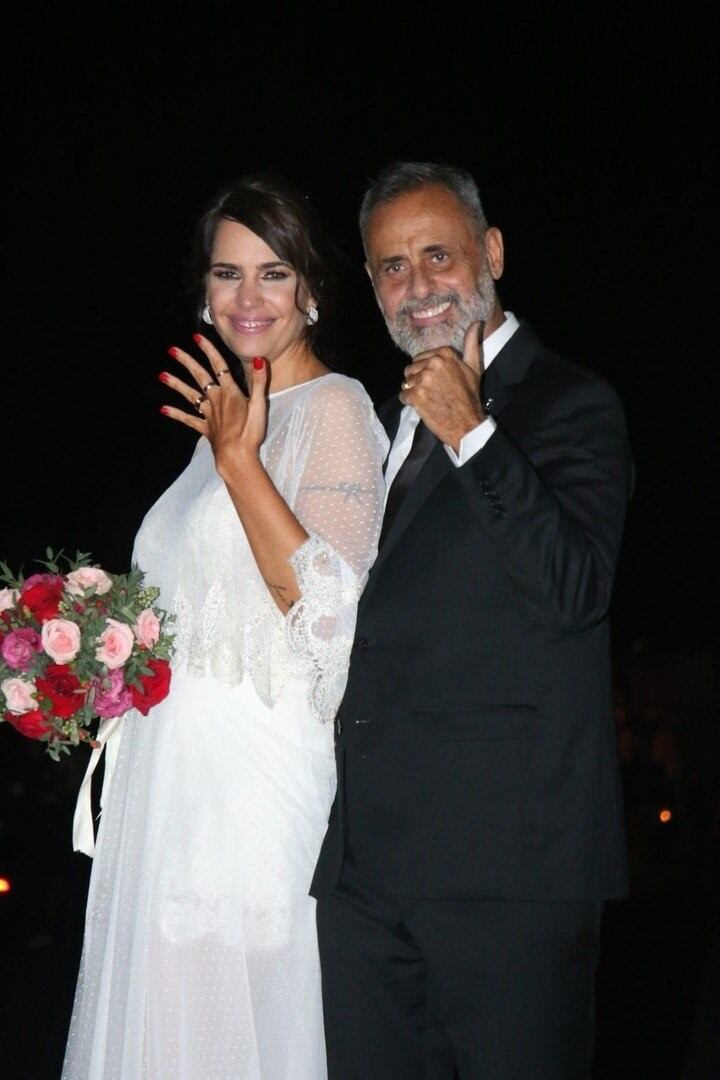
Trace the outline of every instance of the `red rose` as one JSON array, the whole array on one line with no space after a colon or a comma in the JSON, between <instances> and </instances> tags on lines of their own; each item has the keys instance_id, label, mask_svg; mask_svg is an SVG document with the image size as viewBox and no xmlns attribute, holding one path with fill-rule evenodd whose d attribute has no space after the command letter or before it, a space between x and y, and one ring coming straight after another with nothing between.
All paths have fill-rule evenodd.
<instances>
[{"instance_id":1,"label":"red rose","mask_svg":"<svg viewBox=\"0 0 720 1080\"><path fill-rule=\"evenodd\" d=\"M5 720L24 736L34 739L40 739L48 732L53 730L52 725L48 724L41 710L37 709L18 715L8 712L4 714Z\"/></svg>"},{"instance_id":2,"label":"red rose","mask_svg":"<svg viewBox=\"0 0 720 1080\"><path fill-rule=\"evenodd\" d=\"M153 670L153 675L140 675L139 680L142 685L142 690L138 690L135 686L130 686L134 707L144 715L147 715L150 709L164 699L169 693L171 674L170 666L167 660L161 659L148 660L147 666Z\"/></svg>"},{"instance_id":3,"label":"red rose","mask_svg":"<svg viewBox=\"0 0 720 1080\"><path fill-rule=\"evenodd\" d=\"M67 665L51 664L46 669L44 677L37 677L36 682L37 690L41 696L51 702L53 715L59 718L68 720L85 702L86 693L76 675L71 672Z\"/></svg>"},{"instance_id":4,"label":"red rose","mask_svg":"<svg viewBox=\"0 0 720 1080\"><path fill-rule=\"evenodd\" d=\"M19 604L29 609L33 616L41 622L57 617L59 610L59 603L64 590L64 579L60 576L47 574L49 575L34 575L26 581L20 593Z\"/></svg>"}]
</instances>

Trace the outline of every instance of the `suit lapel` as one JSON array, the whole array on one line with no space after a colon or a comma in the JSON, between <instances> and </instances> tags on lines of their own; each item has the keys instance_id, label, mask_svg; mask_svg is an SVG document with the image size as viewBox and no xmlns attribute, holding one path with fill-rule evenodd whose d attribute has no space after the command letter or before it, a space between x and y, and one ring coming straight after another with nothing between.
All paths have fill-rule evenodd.
<instances>
[{"instance_id":1,"label":"suit lapel","mask_svg":"<svg viewBox=\"0 0 720 1080\"><path fill-rule=\"evenodd\" d=\"M499 355L488 370L484 373L481 386L481 400L486 414L496 416L502 411L507 403L507 392L501 378L498 366Z\"/></svg>"},{"instance_id":2,"label":"suit lapel","mask_svg":"<svg viewBox=\"0 0 720 1080\"><path fill-rule=\"evenodd\" d=\"M486 412L496 418L506 406L509 399L510 388L524 379L535 354L541 346L536 334L528 324L523 322L495 358L483 377L481 388L481 398Z\"/></svg>"}]
</instances>

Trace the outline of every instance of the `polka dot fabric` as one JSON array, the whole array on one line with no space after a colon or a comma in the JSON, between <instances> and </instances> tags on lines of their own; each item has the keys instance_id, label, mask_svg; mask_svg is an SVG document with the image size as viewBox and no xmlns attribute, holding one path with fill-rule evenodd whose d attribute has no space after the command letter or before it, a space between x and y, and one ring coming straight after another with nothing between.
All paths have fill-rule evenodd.
<instances>
[{"instance_id":1,"label":"polka dot fabric","mask_svg":"<svg viewBox=\"0 0 720 1080\"><path fill-rule=\"evenodd\" d=\"M84 947L62 1080L322 1080L326 1076L314 906L308 890L335 789L332 731L331 716L344 688L359 593L375 556L383 505L382 463L388 444L361 385L337 374L271 396L263 460L276 485L311 536L292 558L303 596L284 619L270 599L204 438L188 467L148 513L136 541L135 559L161 591L160 602L177 614L178 645L170 694L147 718L130 711L123 721L117 762L104 803L89 893Z\"/></svg>"}]
</instances>

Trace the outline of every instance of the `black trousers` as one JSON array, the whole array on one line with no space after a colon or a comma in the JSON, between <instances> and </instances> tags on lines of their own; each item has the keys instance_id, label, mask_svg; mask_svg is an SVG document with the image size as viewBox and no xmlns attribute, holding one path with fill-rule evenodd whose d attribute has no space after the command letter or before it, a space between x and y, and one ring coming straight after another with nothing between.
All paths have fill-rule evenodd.
<instances>
[{"instance_id":1,"label":"black trousers","mask_svg":"<svg viewBox=\"0 0 720 1080\"><path fill-rule=\"evenodd\" d=\"M330 1080L585 1080L590 1076L594 1029L594 975L599 951L600 905L591 901L539 902L413 900L381 896L347 864L340 884L330 896L318 899L317 913L329 1073Z\"/></svg>"}]
</instances>

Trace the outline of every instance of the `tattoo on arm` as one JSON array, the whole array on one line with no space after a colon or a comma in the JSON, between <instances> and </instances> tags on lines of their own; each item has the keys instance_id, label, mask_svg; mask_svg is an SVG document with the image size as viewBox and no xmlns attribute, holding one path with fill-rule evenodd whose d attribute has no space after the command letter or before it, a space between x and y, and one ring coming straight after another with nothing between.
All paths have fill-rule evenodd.
<instances>
[{"instance_id":1,"label":"tattoo on arm","mask_svg":"<svg viewBox=\"0 0 720 1080\"><path fill-rule=\"evenodd\" d=\"M279 584L274 584L266 580L265 579L265 584L281 605L288 611L292 608L295 602L293 599L288 599L286 595L287 591L287 587Z\"/></svg>"},{"instance_id":2,"label":"tattoo on arm","mask_svg":"<svg viewBox=\"0 0 720 1080\"><path fill-rule=\"evenodd\" d=\"M300 489L304 492L336 492L344 495L346 500L356 499L361 502L361 496L373 493L373 489L363 487L359 482L341 482L331 485L315 484L305 485Z\"/></svg>"}]
</instances>

